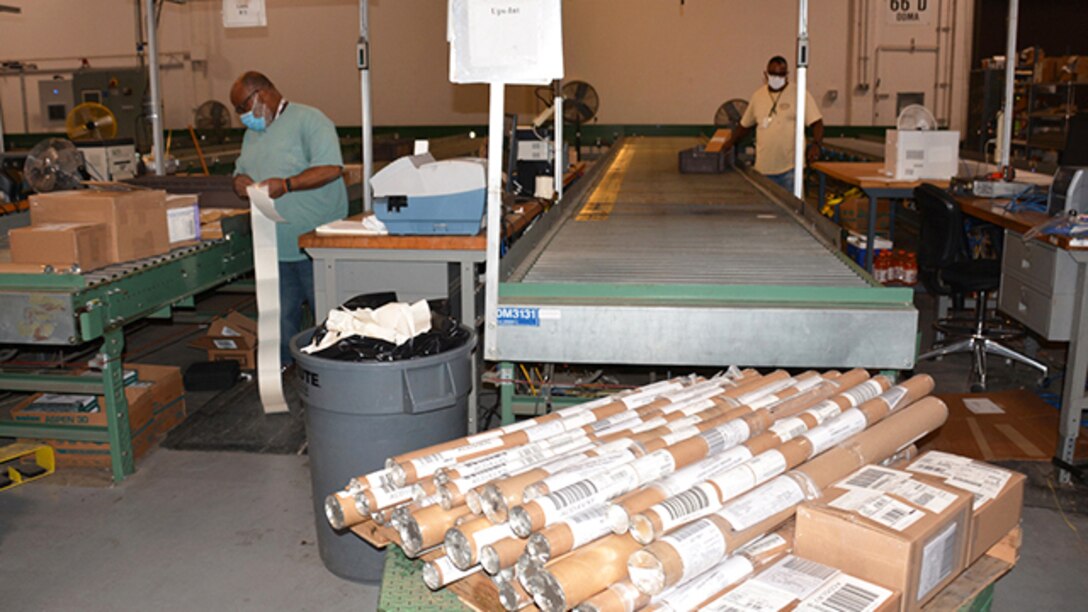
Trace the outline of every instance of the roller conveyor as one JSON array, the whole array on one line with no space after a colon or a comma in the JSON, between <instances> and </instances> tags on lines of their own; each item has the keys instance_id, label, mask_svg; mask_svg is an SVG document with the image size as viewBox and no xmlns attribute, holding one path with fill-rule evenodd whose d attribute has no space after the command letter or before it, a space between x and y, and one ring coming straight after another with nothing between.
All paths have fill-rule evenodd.
<instances>
[{"instance_id":1,"label":"roller conveyor","mask_svg":"<svg viewBox=\"0 0 1088 612\"><path fill-rule=\"evenodd\" d=\"M568 198L553 225L541 229L533 245L514 250L505 260L493 341L485 342L488 359L516 361L698 365L740 364L758 366L909 368L913 365L917 317L910 290L883 288L793 212L799 202L764 179L742 169L718 175L680 175L676 155L697 142L687 138L633 138L619 142L579 193Z\"/></svg>"}]
</instances>

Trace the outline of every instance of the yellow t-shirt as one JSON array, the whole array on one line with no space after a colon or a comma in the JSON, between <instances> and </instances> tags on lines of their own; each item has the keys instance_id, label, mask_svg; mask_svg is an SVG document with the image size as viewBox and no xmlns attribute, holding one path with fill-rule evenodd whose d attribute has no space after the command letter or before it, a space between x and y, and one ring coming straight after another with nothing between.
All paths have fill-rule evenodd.
<instances>
[{"instance_id":1,"label":"yellow t-shirt","mask_svg":"<svg viewBox=\"0 0 1088 612\"><path fill-rule=\"evenodd\" d=\"M761 87L752 94L748 107L740 122L743 127L756 127L756 152L755 169L765 175L781 174L794 168L794 134L796 118L796 86L790 82L781 92L771 92L766 85ZM807 126L821 120L822 116L811 94L806 93L805 124Z\"/></svg>"}]
</instances>

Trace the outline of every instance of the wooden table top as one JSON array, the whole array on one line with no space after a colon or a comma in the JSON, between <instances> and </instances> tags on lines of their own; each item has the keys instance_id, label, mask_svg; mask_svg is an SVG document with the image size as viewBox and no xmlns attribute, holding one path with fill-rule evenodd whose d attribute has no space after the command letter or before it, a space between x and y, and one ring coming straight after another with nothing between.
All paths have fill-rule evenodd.
<instances>
[{"instance_id":1,"label":"wooden table top","mask_svg":"<svg viewBox=\"0 0 1088 612\"><path fill-rule=\"evenodd\" d=\"M1010 200L1004 199L993 199L968 196L956 196L956 200L960 205L964 214L989 222L1021 234L1026 232L1033 227L1046 221L1050 217L1044 213L1032 211L1010 212L1004 209ZM1035 238L1042 241L1067 250L1088 250L1088 246L1071 246L1069 237L1065 236L1045 235L1040 234Z\"/></svg>"},{"instance_id":2,"label":"wooden table top","mask_svg":"<svg viewBox=\"0 0 1088 612\"><path fill-rule=\"evenodd\" d=\"M935 180L918 180L910 181L890 179L883 174L884 162L831 162L823 161L812 163L811 168L835 179L864 189L868 188L885 189L912 189L925 182L947 187L949 181Z\"/></svg>"},{"instance_id":3,"label":"wooden table top","mask_svg":"<svg viewBox=\"0 0 1088 612\"><path fill-rule=\"evenodd\" d=\"M315 230L299 236L299 246L303 248L372 249L405 250L446 250L485 251L487 245L486 232L482 231L475 235L383 235L379 236L351 235L318 235ZM507 235L516 234L525 229L532 220L543 212L543 206L537 202L525 202L517 205L516 211L506 215L504 221L504 229ZM361 221L364 213L347 218L351 220Z\"/></svg>"}]
</instances>

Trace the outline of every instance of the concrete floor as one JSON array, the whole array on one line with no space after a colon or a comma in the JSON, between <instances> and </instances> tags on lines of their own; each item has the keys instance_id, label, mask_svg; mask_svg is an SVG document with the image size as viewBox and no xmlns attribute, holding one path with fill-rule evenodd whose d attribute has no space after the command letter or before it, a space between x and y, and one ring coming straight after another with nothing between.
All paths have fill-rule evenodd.
<instances>
[{"instance_id":1,"label":"concrete floor","mask_svg":"<svg viewBox=\"0 0 1088 612\"><path fill-rule=\"evenodd\" d=\"M311 506L307 456L158 450L139 463L137 473L119 485L58 475L0 494L0 610L123 610L152 608L159 610L376 610L379 588L348 583L326 571L318 556ZM1084 486L1050 495L1044 484L1023 512L1024 542L1020 564L998 583L994 611L1088 609L1088 582L1083 579L1083 568L1088 566L1088 515L1071 513L1068 495L1086 495ZM939 392L954 393L967 391L967 358L952 357L917 368L936 376ZM181 363L200 357L182 346L162 348L142 358L151 363ZM1034 375L1019 368L1009 369L995 363L994 382L1003 386L1030 385ZM152 326L131 335L129 347L152 344L170 329ZM925 322L927 305L919 304Z\"/></svg>"},{"instance_id":2,"label":"concrete floor","mask_svg":"<svg viewBox=\"0 0 1088 612\"><path fill-rule=\"evenodd\" d=\"M306 456L158 450L144 460L137 473L115 488L60 486L47 479L0 494L0 609L15 611L226 610L375 610L379 588L346 582L325 570L318 555L310 503L309 473Z\"/></svg>"}]
</instances>

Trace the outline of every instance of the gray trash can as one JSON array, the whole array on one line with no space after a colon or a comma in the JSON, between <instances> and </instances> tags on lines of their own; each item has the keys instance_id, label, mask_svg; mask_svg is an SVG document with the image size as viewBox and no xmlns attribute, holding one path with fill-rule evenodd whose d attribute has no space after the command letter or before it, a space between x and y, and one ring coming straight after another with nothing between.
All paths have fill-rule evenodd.
<instances>
[{"instance_id":1,"label":"gray trash can","mask_svg":"<svg viewBox=\"0 0 1088 612\"><path fill-rule=\"evenodd\" d=\"M327 568L334 574L351 581L373 583L381 582L385 554L347 530L339 532L332 529L325 515L324 502L327 495L344 487L351 478L382 468L387 457L466 435L468 396L472 385L471 364L474 335L465 345L437 355L393 362L351 362L326 359L301 353L298 348L308 345L314 332L313 328L294 337L291 342L291 351L296 363L297 386L305 408L313 503L320 555Z\"/></svg>"}]
</instances>

